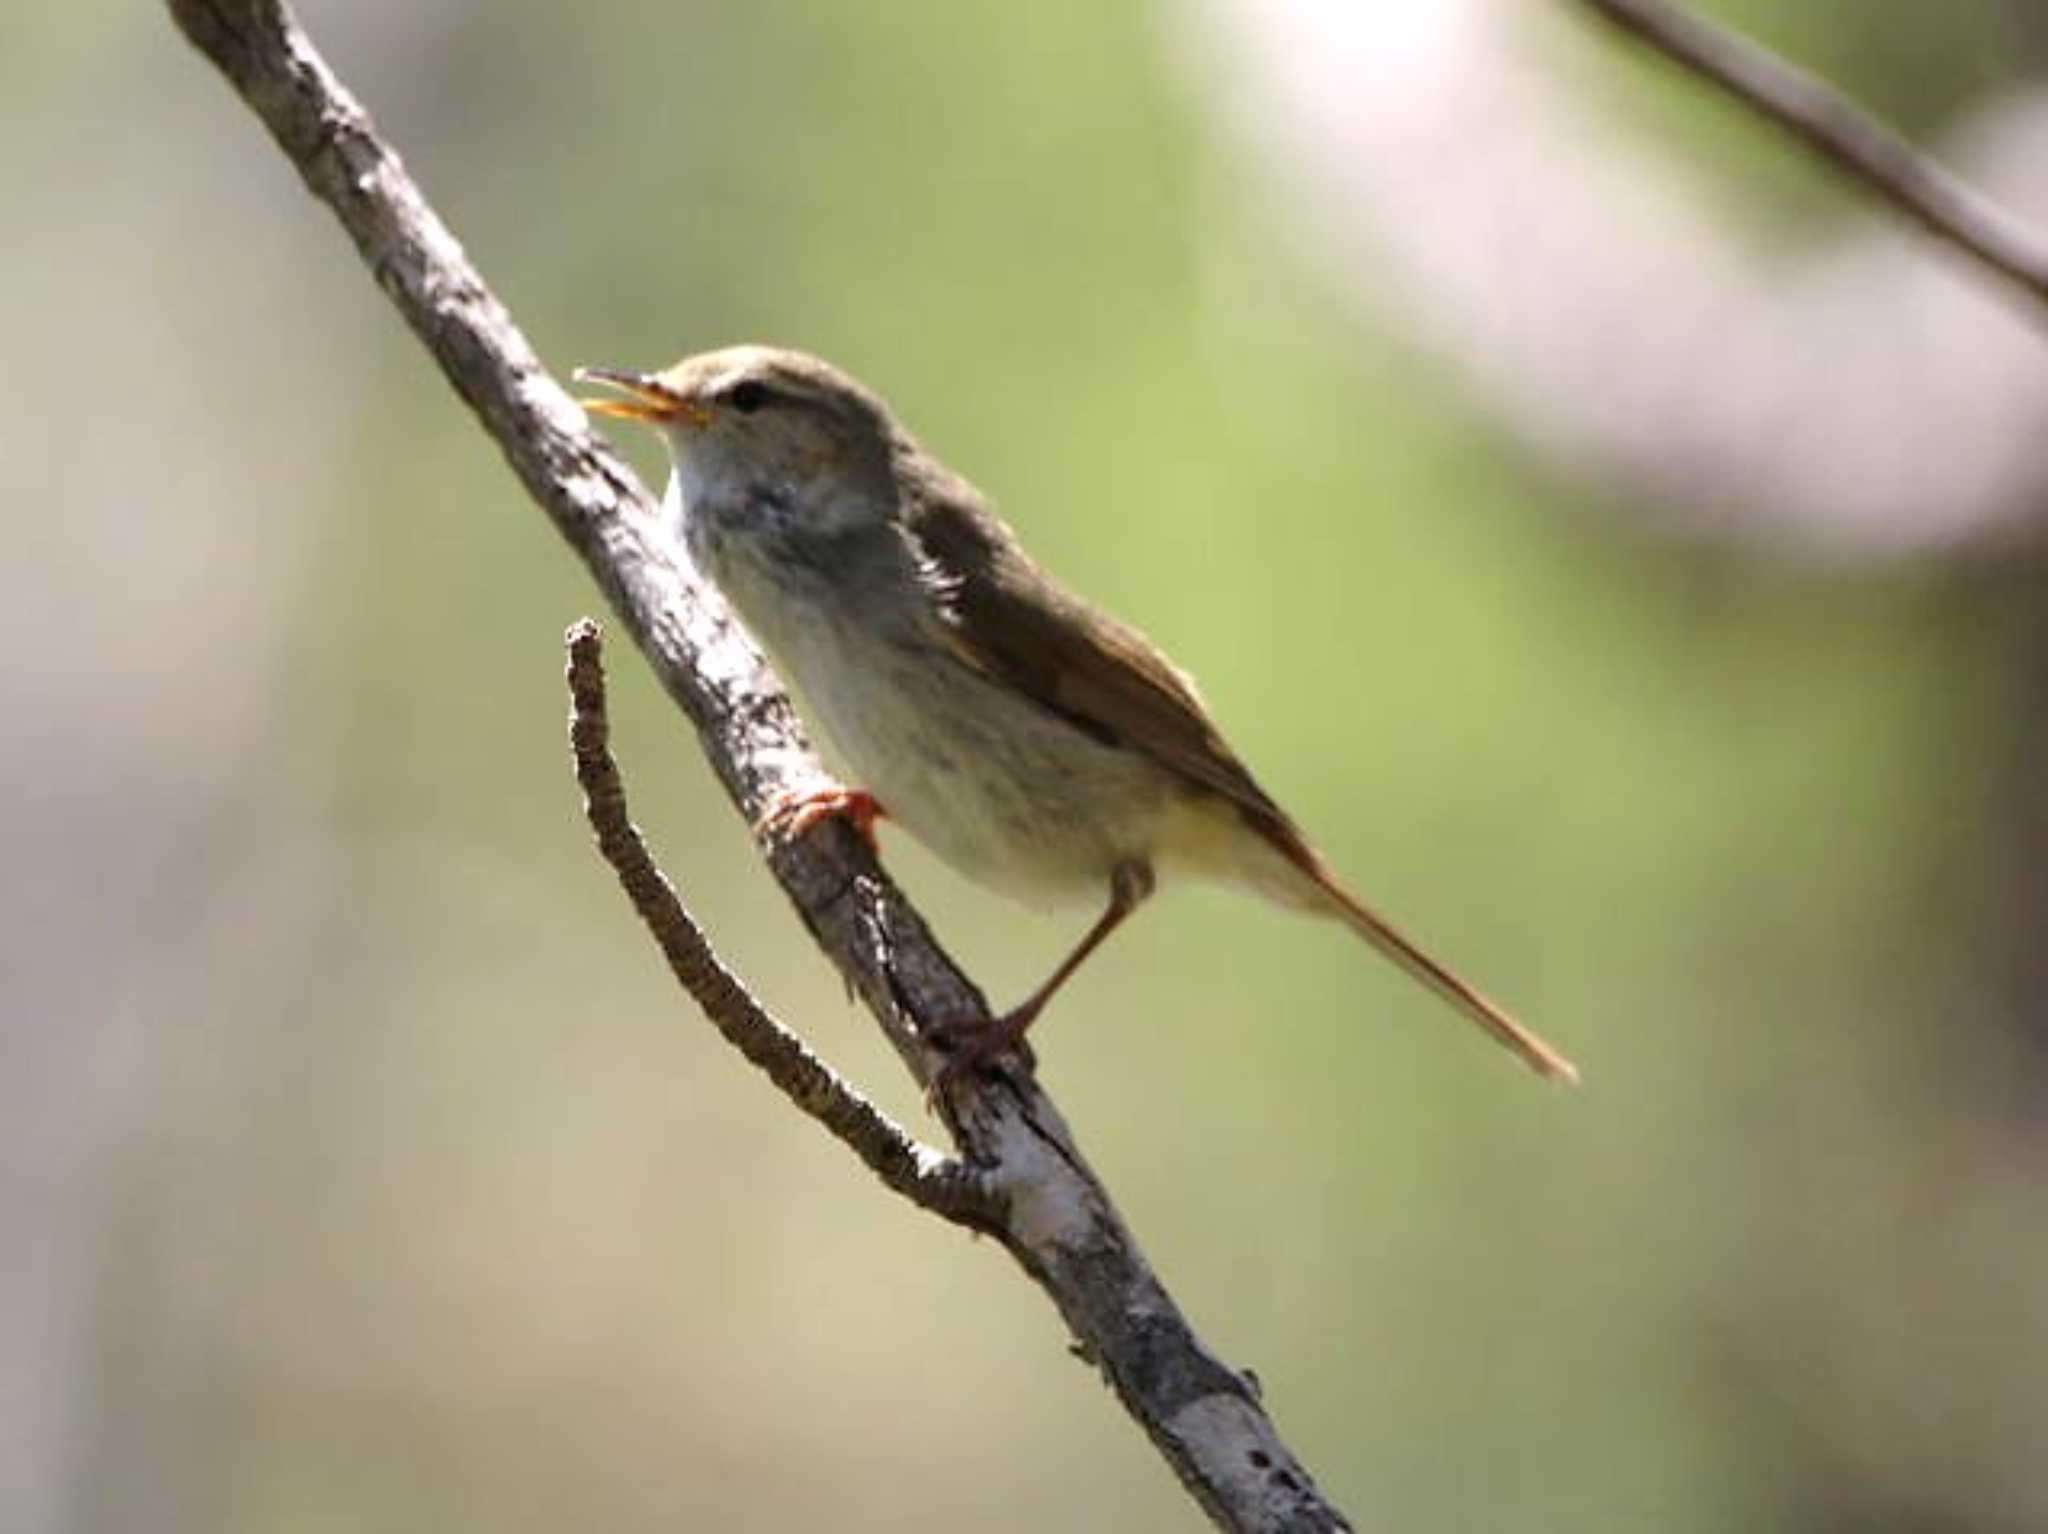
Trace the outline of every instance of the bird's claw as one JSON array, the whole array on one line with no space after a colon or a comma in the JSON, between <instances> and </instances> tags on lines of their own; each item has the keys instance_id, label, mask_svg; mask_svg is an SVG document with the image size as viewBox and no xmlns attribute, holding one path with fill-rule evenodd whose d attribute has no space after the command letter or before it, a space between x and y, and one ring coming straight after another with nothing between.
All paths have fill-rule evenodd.
<instances>
[{"instance_id":1,"label":"bird's claw","mask_svg":"<svg viewBox=\"0 0 2048 1534\"><path fill-rule=\"evenodd\" d=\"M843 818L868 846L871 854L879 854L874 824L886 814L878 800L867 791L836 785L805 791L786 791L775 795L751 827L754 835L762 841L788 843L801 837L822 820L833 817Z\"/></svg>"},{"instance_id":2,"label":"bird's claw","mask_svg":"<svg viewBox=\"0 0 2048 1534\"><path fill-rule=\"evenodd\" d=\"M925 1090L925 1106L928 1113L936 1113L942 1096L958 1082L1013 1050L1018 1052L1026 1072L1033 1068L1033 1055L1023 1038L1039 1009L1021 1007L1006 1015L967 1022L943 1024L930 1031L951 1041L951 1053L933 1073Z\"/></svg>"}]
</instances>

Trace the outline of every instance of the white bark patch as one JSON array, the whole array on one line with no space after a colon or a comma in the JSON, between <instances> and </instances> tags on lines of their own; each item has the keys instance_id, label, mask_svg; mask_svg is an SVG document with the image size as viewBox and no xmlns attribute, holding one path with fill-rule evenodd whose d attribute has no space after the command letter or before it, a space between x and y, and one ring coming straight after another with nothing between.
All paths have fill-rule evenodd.
<instances>
[{"instance_id":1,"label":"white bark patch","mask_svg":"<svg viewBox=\"0 0 2048 1534\"><path fill-rule=\"evenodd\" d=\"M1096 1230L1101 1219L1085 1181L1072 1175L1074 1170L1020 1120L1006 1115L999 1123L1001 1191L1008 1200L1010 1232L1021 1245L1039 1251L1076 1244Z\"/></svg>"},{"instance_id":2,"label":"white bark patch","mask_svg":"<svg viewBox=\"0 0 2048 1534\"><path fill-rule=\"evenodd\" d=\"M1256 1508L1263 1502L1287 1503L1299 1501L1308 1477L1273 1435L1270 1425L1256 1407L1239 1397L1216 1393L1194 1401L1168 1419L1167 1428L1204 1466L1221 1467L1225 1480L1227 1497L1233 1506L1244 1509Z\"/></svg>"}]
</instances>

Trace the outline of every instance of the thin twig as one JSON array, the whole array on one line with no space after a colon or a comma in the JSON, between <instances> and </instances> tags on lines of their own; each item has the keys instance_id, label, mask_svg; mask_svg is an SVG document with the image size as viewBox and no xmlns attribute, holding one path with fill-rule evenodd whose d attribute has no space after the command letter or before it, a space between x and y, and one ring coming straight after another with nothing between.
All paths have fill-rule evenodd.
<instances>
[{"instance_id":1,"label":"thin twig","mask_svg":"<svg viewBox=\"0 0 2048 1534\"><path fill-rule=\"evenodd\" d=\"M1929 232L2028 295L2037 304L2048 304L2048 238L1956 177L1838 91L1793 66L1757 44L1659 0L1578 0L1585 8L1719 88L1801 140L1840 171Z\"/></svg>"},{"instance_id":2,"label":"thin twig","mask_svg":"<svg viewBox=\"0 0 2048 1534\"><path fill-rule=\"evenodd\" d=\"M695 726L708 760L749 822L780 793L812 785L823 776L783 692L721 600L687 571L644 490L549 374L380 134L279 0L166 0L184 34L218 67L355 242L367 266L596 581L664 686ZM979 1170L1001 1213L995 1237L1056 1305L1076 1342L1199 1505L1224 1530L1299 1534L1348 1528L1280 1438L1251 1381L1210 1353L1153 1271L1050 1100L1029 1075L1006 1074L947 1097L940 1106L965 1162ZM920 1083L929 1079L931 1025L987 1016L986 1004L850 828L834 822L776 849L769 864L817 942L861 997Z\"/></svg>"},{"instance_id":3,"label":"thin twig","mask_svg":"<svg viewBox=\"0 0 2048 1534\"><path fill-rule=\"evenodd\" d=\"M600 626L586 617L567 631L567 681L571 699L570 737L575 770L597 845L667 960L672 973L722 1035L799 1108L849 1148L891 1189L923 1208L978 1233L1000 1229L1002 1203L985 1175L913 1138L871 1104L762 1007L741 982L723 965L630 819L622 778L609 748L609 723Z\"/></svg>"}]
</instances>

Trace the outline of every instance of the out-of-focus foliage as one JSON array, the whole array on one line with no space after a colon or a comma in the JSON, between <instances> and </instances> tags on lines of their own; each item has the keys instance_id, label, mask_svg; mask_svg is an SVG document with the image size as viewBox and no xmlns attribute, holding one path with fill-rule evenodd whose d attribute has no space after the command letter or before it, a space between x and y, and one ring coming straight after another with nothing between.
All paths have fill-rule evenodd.
<instances>
[{"instance_id":1,"label":"out-of-focus foliage","mask_svg":"<svg viewBox=\"0 0 2048 1534\"><path fill-rule=\"evenodd\" d=\"M2048 1337L2038 1084L2009 984L2018 665L2040 629L1997 579L1923 568L1855 578L1632 537L1626 508L1514 456L1428 359L1353 326L1218 149L1183 67L1179 12L1145 6L324 4L306 16L551 363L651 364L737 338L806 345L860 373L999 503L1053 569L1146 628L1196 674L1242 752L1356 883L1575 1054L1587 1088L1546 1092L1342 935L1206 890L1169 893L1088 971L1039 1035L1044 1070L1159 1264L1213 1342L1258 1375L1303 1458L1367 1527L1697 1531L2040 1526ZM6 1229L0 1488L28 1530L1123 1528L1193 1527L1196 1515L1000 1254L900 1208L768 1091L683 1007L588 846L564 762L559 632L594 596L256 125L148 7L41 7L0 22L10 348L0 454L13 538L3 613ZM675 716L616 647L618 742L641 821L728 958L824 1052L913 1123L916 1097L789 918ZM885 852L995 995L1027 985L1070 939L1083 914L1021 919L885 832ZM1993 21L1956 7L1933 54L1959 91L1977 83ZM1864 25L1845 0L1805 15L1816 40Z\"/></svg>"}]
</instances>

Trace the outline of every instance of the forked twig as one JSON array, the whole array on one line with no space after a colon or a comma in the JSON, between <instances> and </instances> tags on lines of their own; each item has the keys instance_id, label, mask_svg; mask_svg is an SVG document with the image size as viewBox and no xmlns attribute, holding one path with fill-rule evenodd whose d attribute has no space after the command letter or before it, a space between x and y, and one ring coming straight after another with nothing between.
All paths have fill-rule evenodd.
<instances>
[{"instance_id":1,"label":"forked twig","mask_svg":"<svg viewBox=\"0 0 2048 1534\"><path fill-rule=\"evenodd\" d=\"M974 1231L988 1234L1000 1228L1001 1201L987 1176L913 1138L870 1103L761 1006L738 978L723 965L630 819L622 778L609 748L609 725L600 628L587 617L571 627L566 637L572 757L596 843L681 984L721 1034L799 1108L849 1148L891 1189L923 1208Z\"/></svg>"}]
</instances>

